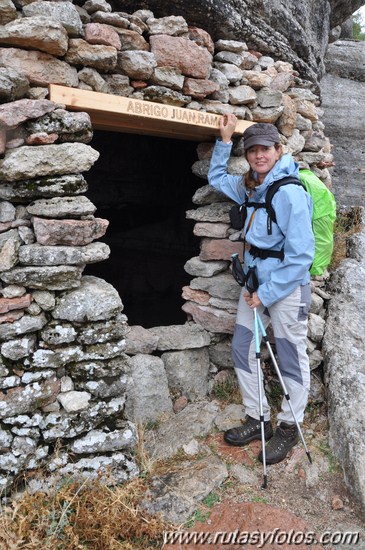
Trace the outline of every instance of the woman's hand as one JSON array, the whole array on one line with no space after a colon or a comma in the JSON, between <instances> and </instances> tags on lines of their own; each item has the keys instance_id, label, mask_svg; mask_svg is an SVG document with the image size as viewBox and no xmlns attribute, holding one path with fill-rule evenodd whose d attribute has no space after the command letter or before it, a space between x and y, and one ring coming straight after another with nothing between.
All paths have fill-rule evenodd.
<instances>
[{"instance_id":1,"label":"woman's hand","mask_svg":"<svg viewBox=\"0 0 365 550\"><path fill-rule=\"evenodd\" d=\"M252 295L252 297L247 291L244 295L245 300L249 307L252 309L261 305L263 304L255 291Z\"/></svg>"},{"instance_id":2,"label":"woman's hand","mask_svg":"<svg viewBox=\"0 0 365 550\"><path fill-rule=\"evenodd\" d=\"M231 137L235 129L235 127L237 122L237 118L235 115L231 114L226 114L221 117L220 122L220 131L221 137L223 142L227 143L231 141Z\"/></svg>"}]
</instances>

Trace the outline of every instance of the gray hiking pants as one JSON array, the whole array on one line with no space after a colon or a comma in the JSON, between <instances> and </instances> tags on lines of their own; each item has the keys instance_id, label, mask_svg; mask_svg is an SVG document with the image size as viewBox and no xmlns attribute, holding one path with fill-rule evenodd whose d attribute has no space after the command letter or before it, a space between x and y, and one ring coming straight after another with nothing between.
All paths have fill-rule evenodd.
<instances>
[{"instance_id":1,"label":"gray hiking pants","mask_svg":"<svg viewBox=\"0 0 365 550\"><path fill-rule=\"evenodd\" d=\"M274 333L278 363L287 391L290 397L290 401L298 422L302 422L310 388L310 376L309 359L307 353L307 325L311 299L310 284L298 287L287 297L268 308L261 306L256 309L265 328L271 323ZM247 414L256 419L260 418L258 383L257 369L258 363L256 356L254 326L254 314L252 309L247 305L243 296L245 290L243 290L239 299L235 330L232 342L232 353L235 369ZM278 422L294 423L294 419L285 397L282 401L282 407L277 417ZM262 387L264 420L270 420L270 407Z\"/></svg>"}]
</instances>

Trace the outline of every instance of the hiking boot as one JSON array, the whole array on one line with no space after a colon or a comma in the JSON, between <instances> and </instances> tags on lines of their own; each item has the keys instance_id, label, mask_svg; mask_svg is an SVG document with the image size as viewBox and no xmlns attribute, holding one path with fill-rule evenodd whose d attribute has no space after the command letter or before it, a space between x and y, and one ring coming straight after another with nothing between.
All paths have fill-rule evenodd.
<instances>
[{"instance_id":1,"label":"hiking boot","mask_svg":"<svg viewBox=\"0 0 365 550\"><path fill-rule=\"evenodd\" d=\"M252 440L261 439L261 424L259 420L253 418L246 414L246 419L243 425L238 427L233 428L228 430L224 433L224 440L228 443L232 445L240 446L244 446ZM272 426L270 421L265 421L264 424L265 439L270 439L273 435L273 431Z\"/></svg>"},{"instance_id":2,"label":"hiking boot","mask_svg":"<svg viewBox=\"0 0 365 550\"><path fill-rule=\"evenodd\" d=\"M274 435L265 447L265 456L267 464L273 464L281 462L287 455L291 448L295 446L299 439L297 426L294 424L289 424L282 422L277 427ZM263 461L262 450L257 457L261 462Z\"/></svg>"}]
</instances>

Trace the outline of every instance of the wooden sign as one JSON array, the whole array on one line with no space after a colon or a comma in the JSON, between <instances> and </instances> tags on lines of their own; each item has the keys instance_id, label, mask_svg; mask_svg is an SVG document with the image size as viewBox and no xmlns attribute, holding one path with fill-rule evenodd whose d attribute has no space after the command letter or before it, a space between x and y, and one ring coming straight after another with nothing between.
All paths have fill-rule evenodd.
<instances>
[{"instance_id":1,"label":"wooden sign","mask_svg":"<svg viewBox=\"0 0 365 550\"><path fill-rule=\"evenodd\" d=\"M219 122L222 116L217 114L153 102L57 85L51 84L49 88L49 99L54 102L64 104L68 109L87 112L90 116L94 130L98 129L128 133L134 133L198 141L213 140L219 135ZM235 135L240 135L253 123L245 120L238 120L235 131Z\"/></svg>"}]
</instances>

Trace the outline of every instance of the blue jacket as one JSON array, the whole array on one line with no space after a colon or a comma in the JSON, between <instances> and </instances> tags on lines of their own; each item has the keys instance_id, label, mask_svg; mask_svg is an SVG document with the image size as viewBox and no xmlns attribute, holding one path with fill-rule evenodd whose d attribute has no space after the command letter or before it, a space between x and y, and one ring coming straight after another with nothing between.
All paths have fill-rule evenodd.
<instances>
[{"instance_id":1,"label":"blue jacket","mask_svg":"<svg viewBox=\"0 0 365 550\"><path fill-rule=\"evenodd\" d=\"M302 187L295 184L289 184L279 188L272 201L272 205L276 213L277 223L272 223L272 235L267 234L267 213L265 208L258 208L250 226L247 232L247 228L254 210L253 206L247 209L247 215L244 231L246 242L261 249L284 250L284 261L277 258L254 259L247 249L244 256L244 268L255 265L259 282L258 295L264 306L268 307L288 296L300 285L304 285L310 282L309 270L313 260L315 244L312 228L312 198ZM208 178L210 185L239 204L243 203L247 195L243 176L227 175L227 164L230 154L232 145L223 143L219 138L215 145L209 169ZM257 202L265 202L266 193L269 186L275 181L288 176L298 176L299 172L298 165L290 154L284 154L267 175L262 183L256 187L250 200Z\"/></svg>"}]
</instances>

